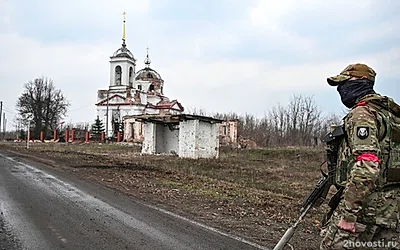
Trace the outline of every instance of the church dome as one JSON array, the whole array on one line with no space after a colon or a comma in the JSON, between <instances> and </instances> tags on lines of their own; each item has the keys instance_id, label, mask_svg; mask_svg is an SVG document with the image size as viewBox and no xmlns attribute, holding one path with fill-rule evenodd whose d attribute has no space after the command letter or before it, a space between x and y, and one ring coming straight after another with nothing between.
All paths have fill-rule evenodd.
<instances>
[{"instance_id":1,"label":"church dome","mask_svg":"<svg viewBox=\"0 0 400 250\"><path fill-rule=\"evenodd\" d=\"M145 61L144 59L145 66L146 67L138 71L136 75L135 80L139 80L152 81L157 80L162 82L163 81L159 73L154 70L155 69L150 68L151 61L149 57L148 51L148 47L147 50L147 55Z\"/></svg>"},{"instance_id":2,"label":"church dome","mask_svg":"<svg viewBox=\"0 0 400 250\"><path fill-rule=\"evenodd\" d=\"M132 59L134 59L134 56L126 46L123 46L114 52L112 57L114 58L117 57L122 57L127 58L125 57Z\"/></svg>"},{"instance_id":3,"label":"church dome","mask_svg":"<svg viewBox=\"0 0 400 250\"><path fill-rule=\"evenodd\" d=\"M140 70L139 70L136 75L135 79L138 80L144 80L148 81L157 80L161 80L162 82L162 79L159 73L152 69L148 67L145 68Z\"/></svg>"}]
</instances>

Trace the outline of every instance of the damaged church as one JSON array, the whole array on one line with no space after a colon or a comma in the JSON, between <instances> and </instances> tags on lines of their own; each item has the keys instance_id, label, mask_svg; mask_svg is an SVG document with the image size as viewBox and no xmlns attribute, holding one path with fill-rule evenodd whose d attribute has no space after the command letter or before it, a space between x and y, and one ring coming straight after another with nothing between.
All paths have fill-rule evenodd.
<instances>
[{"instance_id":1,"label":"damaged church","mask_svg":"<svg viewBox=\"0 0 400 250\"><path fill-rule=\"evenodd\" d=\"M172 100L164 95L164 81L159 73L151 67L151 62L148 49L146 57L144 61L144 68L136 71L137 61L132 52L127 48L126 39L126 22L124 13L123 26L122 44L120 48L116 50L110 58L110 76L108 89L102 89L97 91L97 115L105 126L105 134L107 138L115 136L116 132L123 129L123 141L132 142L144 143L146 132L145 119L139 119L146 116L165 117L179 115L183 115L184 109L183 105L177 100ZM217 141L229 139L230 142L233 134L235 137L238 132L219 128L215 131L220 131L218 136L215 137ZM224 126L230 126L231 121L222 121L217 123ZM236 143L236 137L232 140ZM224 134L220 133L224 130Z\"/></svg>"}]
</instances>

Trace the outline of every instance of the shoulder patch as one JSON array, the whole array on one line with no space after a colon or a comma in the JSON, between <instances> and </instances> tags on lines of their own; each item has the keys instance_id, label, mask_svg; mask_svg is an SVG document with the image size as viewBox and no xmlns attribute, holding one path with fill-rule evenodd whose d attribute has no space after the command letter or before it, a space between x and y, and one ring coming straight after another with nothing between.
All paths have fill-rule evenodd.
<instances>
[{"instance_id":1,"label":"shoulder patch","mask_svg":"<svg viewBox=\"0 0 400 250\"><path fill-rule=\"evenodd\" d=\"M370 130L369 132L369 127L361 126L359 127L357 127L357 137L363 140L367 138L368 138L369 134Z\"/></svg>"}]
</instances>

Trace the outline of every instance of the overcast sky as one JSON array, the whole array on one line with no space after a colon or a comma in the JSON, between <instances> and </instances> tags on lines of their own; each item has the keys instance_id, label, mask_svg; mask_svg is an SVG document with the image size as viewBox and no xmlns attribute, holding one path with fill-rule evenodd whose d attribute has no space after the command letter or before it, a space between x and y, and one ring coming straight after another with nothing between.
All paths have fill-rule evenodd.
<instances>
[{"instance_id":1,"label":"overcast sky","mask_svg":"<svg viewBox=\"0 0 400 250\"><path fill-rule=\"evenodd\" d=\"M197 0L71 0L67 1L51 0L0 0L0 98L4 103L10 128L17 98L22 92L24 83L37 77L46 76L53 79L57 87L62 90L71 104L66 122L93 122L96 116L95 103L98 89L107 89L109 82L109 57L121 45L122 21L122 12L127 12L127 45L138 61L137 70L143 68L146 46L150 48L151 67L160 73L165 82L164 92L171 99L178 99L185 108L201 108L209 112L235 112L240 114L249 113L259 116L279 103L285 105L294 94L313 95L319 107L325 114L342 112L343 108L335 88L329 87L325 78L337 74L350 63L361 62L366 63L378 71L376 89L382 94L391 96L400 102L400 94L397 90L400 80L400 0L337 0L333 1L317 0Z\"/></svg>"}]
</instances>

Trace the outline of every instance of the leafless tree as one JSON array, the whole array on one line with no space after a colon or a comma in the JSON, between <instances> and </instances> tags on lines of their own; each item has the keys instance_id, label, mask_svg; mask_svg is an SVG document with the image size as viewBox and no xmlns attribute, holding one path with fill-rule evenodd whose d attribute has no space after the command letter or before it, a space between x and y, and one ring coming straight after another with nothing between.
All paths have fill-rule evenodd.
<instances>
[{"instance_id":1,"label":"leafless tree","mask_svg":"<svg viewBox=\"0 0 400 250\"><path fill-rule=\"evenodd\" d=\"M193 115L207 116L207 112L203 109L201 108L191 107L193 108L188 108L186 112L185 113Z\"/></svg>"},{"instance_id":2,"label":"leafless tree","mask_svg":"<svg viewBox=\"0 0 400 250\"><path fill-rule=\"evenodd\" d=\"M220 113L213 114L212 116L218 119L226 120L230 120L234 119L238 120L238 136L245 139L250 139L256 142L258 146L270 146L274 147L279 146L318 146L321 142L321 138L328 132L332 124L340 125L341 121L339 115L331 114L324 117L321 111L316 104L312 95L308 96L294 95L286 106L279 104L267 110L263 118L258 118L251 114L247 113L243 115L239 115L235 113L224 114ZM206 114L205 110L199 110L193 109L195 114Z\"/></svg>"},{"instance_id":3,"label":"leafless tree","mask_svg":"<svg viewBox=\"0 0 400 250\"><path fill-rule=\"evenodd\" d=\"M60 90L56 88L52 80L47 78L41 77L42 78L37 78L24 84L24 91L18 99L16 106L21 119L26 125L26 118L30 118L32 122L33 132L35 137L38 138L41 131L45 132L45 137L47 137L50 131L56 128L61 119L64 117L70 104L66 99Z\"/></svg>"},{"instance_id":4,"label":"leafless tree","mask_svg":"<svg viewBox=\"0 0 400 250\"><path fill-rule=\"evenodd\" d=\"M272 136L273 140L272 143L276 145L281 145L286 142L284 140L289 129L289 116L288 112L284 107L279 104L275 107L271 107L273 108L270 110L268 115L265 119L269 120L271 124L272 130Z\"/></svg>"}]
</instances>

